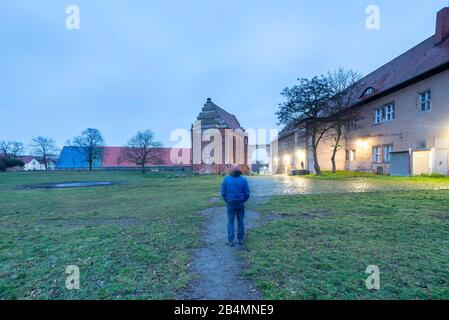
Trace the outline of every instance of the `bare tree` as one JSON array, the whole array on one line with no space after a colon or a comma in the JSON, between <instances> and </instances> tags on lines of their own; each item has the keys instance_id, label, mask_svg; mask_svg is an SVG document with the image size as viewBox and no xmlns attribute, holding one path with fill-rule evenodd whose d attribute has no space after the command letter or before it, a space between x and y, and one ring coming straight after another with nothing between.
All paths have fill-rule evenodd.
<instances>
[{"instance_id":1,"label":"bare tree","mask_svg":"<svg viewBox=\"0 0 449 320\"><path fill-rule=\"evenodd\" d=\"M332 136L334 144L331 160L332 164L332 172L336 173L337 170L336 165L336 155L341 146L340 144L344 128L344 126L349 125L357 120L358 112L354 109L350 109L351 105L353 104L357 81L361 78L360 74L352 70L347 70L340 68L333 72L329 72L327 78L332 97L329 102L331 106L332 110L331 116L328 118L329 122L332 126Z\"/></svg>"},{"instance_id":2,"label":"bare tree","mask_svg":"<svg viewBox=\"0 0 449 320\"><path fill-rule=\"evenodd\" d=\"M2 140L4 141L0 141L0 149L3 158L8 159L13 158L13 159L17 158L20 154L24 152L24 144L20 142L14 141L6 141Z\"/></svg>"},{"instance_id":3,"label":"bare tree","mask_svg":"<svg viewBox=\"0 0 449 320\"><path fill-rule=\"evenodd\" d=\"M33 138L31 146L33 149L33 153L41 158L41 159L44 164L45 168L48 172L49 166L49 164L52 158L55 157L58 150L57 149L55 140L51 138L42 136L38 136L34 138Z\"/></svg>"},{"instance_id":4,"label":"bare tree","mask_svg":"<svg viewBox=\"0 0 449 320\"><path fill-rule=\"evenodd\" d=\"M2 158L7 159L10 151L10 145L9 141L2 140L1 142L0 140L0 150L2 154Z\"/></svg>"},{"instance_id":5,"label":"bare tree","mask_svg":"<svg viewBox=\"0 0 449 320\"><path fill-rule=\"evenodd\" d=\"M22 142L12 141L12 149L11 154L13 158L17 158L21 153L22 155L25 149L24 145Z\"/></svg>"},{"instance_id":6,"label":"bare tree","mask_svg":"<svg viewBox=\"0 0 449 320\"><path fill-rule=\"evenodd\" d=\"M299 79L299 84L291 88L285 88L282 94L287 101L279 105L279 110L276 114L279 124L290 125L298 123L305 123L311 135L314 164L315 171L317 175L321 175L321 169L319 163L317 150L320 143L325 135L333 126L326 121L329 114L329 100L332 95L332 91L326 77L322 76L311 79Z\"/></svg>"},{"instance_id":7,"label":"bare tree","mask_svg":"<svg viewBox=\"0 0 449 320\"><path fill-rule=\"evenodd\" d=\"M73 143L74 147L78 147L78 151L84 155L89 167L89 171L92 171L94 161L100 157L102 153L102 148L105 143L101 133L98 129L89 128L83 131L81 135L74 138Z\"/></svg>"},{"instance_id":8,"label":"bare tree","mask_svg":"<svg viewBox=\"0 0 449 320\"><path fill-rule=\"evenodd\" d=\"M133 137L129 141L125 150L124 158L133 163L141 167L142 173L145 173L145 169L148 164L157 164L161 163L161 159L162 155L159 149L162 145L160 142L156 141L154 133L150 130L146 130L144 131L140 131Z\"/></svg>"}]
</instances>

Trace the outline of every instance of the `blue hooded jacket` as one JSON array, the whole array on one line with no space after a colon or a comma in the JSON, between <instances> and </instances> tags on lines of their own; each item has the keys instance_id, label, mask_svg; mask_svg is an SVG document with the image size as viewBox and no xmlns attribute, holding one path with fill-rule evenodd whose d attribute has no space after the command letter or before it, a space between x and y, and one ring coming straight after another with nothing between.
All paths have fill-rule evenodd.
<instances>
[{"instance_id":1,"label":"blue hooded jacket","mask_svg":"<svg viewBox=\"0 0 449 320\"><path fill-rule=\"evenodd\" d=\"M231 175L224 178L221 189L222 196L226 203L231 206L243 206L245 202L249 199L250 195L249 185L246 179L242 177L240 172L236 172Z\"/></svg>"}]
</instances>

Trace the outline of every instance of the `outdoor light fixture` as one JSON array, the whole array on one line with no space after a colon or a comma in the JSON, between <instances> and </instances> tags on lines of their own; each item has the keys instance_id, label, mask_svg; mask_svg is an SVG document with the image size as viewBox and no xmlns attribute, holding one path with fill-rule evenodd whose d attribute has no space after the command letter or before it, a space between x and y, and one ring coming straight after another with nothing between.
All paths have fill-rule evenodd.
<instances>
[{"instance_id":1,"label":"outdoor light fixture","mask_svg":"<svg viewBox=\"0 0 449 320\"><path fill-rule=\"evenodd\" d=\"M364 149L368 146L368 142L365 140L360 140L357 142L357 146L360 148Z\"/></svg>"}]
</instances>

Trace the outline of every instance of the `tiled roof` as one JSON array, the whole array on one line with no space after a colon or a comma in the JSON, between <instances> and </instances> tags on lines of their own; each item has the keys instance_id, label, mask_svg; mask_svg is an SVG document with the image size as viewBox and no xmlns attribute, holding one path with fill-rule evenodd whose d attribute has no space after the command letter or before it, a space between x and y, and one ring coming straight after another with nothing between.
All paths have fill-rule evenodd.
<instances>
[{"instance_id":1,"label":"tiled roof","mask_svg":"<svg viewBox=\"0 0 449 320\"><path fill-rule=\"evenodd\" d=\"M220 116L224 121L229 128L234 130L242 128L238 120L235 115L229 113L223 109L217 106L217 110Z\"/></svg>"},{"instance_id":2,"label":"tiled roof","mask_svg":"<svg viewBox=\"0 0 449 320\"><path fill-rule=\"evenodd\" d=\"M17 158L19 160L26 164L31 162L33 159L37 159L35 160L40 161L36 158L31 156L21 156Z\"/></svg>"},{"instance_id":3,"label":"tiled roof","mask_svg":"<svg viewBox=\"0 0 449 320\"><path fill-rule=\"evenodd\" d=\"M380 68L360 80L355 84L356 88L353 92L352 105L358 105L375 99L382 95L398 89L403 85L415 80L419 81L420 77L424 77L432 75L432 71L449 68L449 38L441 43L437 43L436 36L432 36ZM375 92L367 96L362 96L365 90L370 87L374 88Z\"/></svg>"},{"instance_id":4,"label":"tiled roof","mask_svg":"<svg viewBox=\"0 0 449 320\"><path fill-rule=\"evenodd\" d=\"M218 106L208 97L207 101L197 119L202 122L202 128L223 128L236 130L239 129L243 129L240 124L235 115L231 114Z\"/></svg>"},{"instance_id":5,"label":"tiled roof","mask_svg":"<svg viewBox=\"0 0 449 320\"><path fill-rule=\"evenodd\" d=\"M31 162L34 158L39 164L44 165L44 163L41 157L35 156L20 156L16 158L22 161L26 164ZM48 159L48 162L51 163L56 162L52 159Z\"/></svg>"}]
</instances>

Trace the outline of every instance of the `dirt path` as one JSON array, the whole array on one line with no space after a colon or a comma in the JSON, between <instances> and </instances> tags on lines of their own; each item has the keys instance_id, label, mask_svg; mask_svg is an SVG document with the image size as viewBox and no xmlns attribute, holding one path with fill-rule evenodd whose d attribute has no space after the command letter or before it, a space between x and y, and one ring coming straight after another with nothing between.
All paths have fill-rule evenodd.
<instances>
[{"instance_id":1,"label":"dirt path","mask_svg":"<svg viewBox=\"0 0 449 320\"><path fill-rule=\"evenodd\" d=\"M199 275L199 279L192 284L189 290L182 294L181 298L189 300L256 300L262 298L261 294L257 291L253 284L242 275L245 264L239 253L245 249L244 247L236 246L232 248L226 245L227 235L226 227L227 221L226 208L221 207L219 208L212 208L205 211L201 212L206 218L202 240L204 247L194 251L194 255L192 265L192 271ZM265 222L260 214L251 210L247 210L245 216L245 227L247 231L261 225Z\"/></svg>"}]
</instances>

